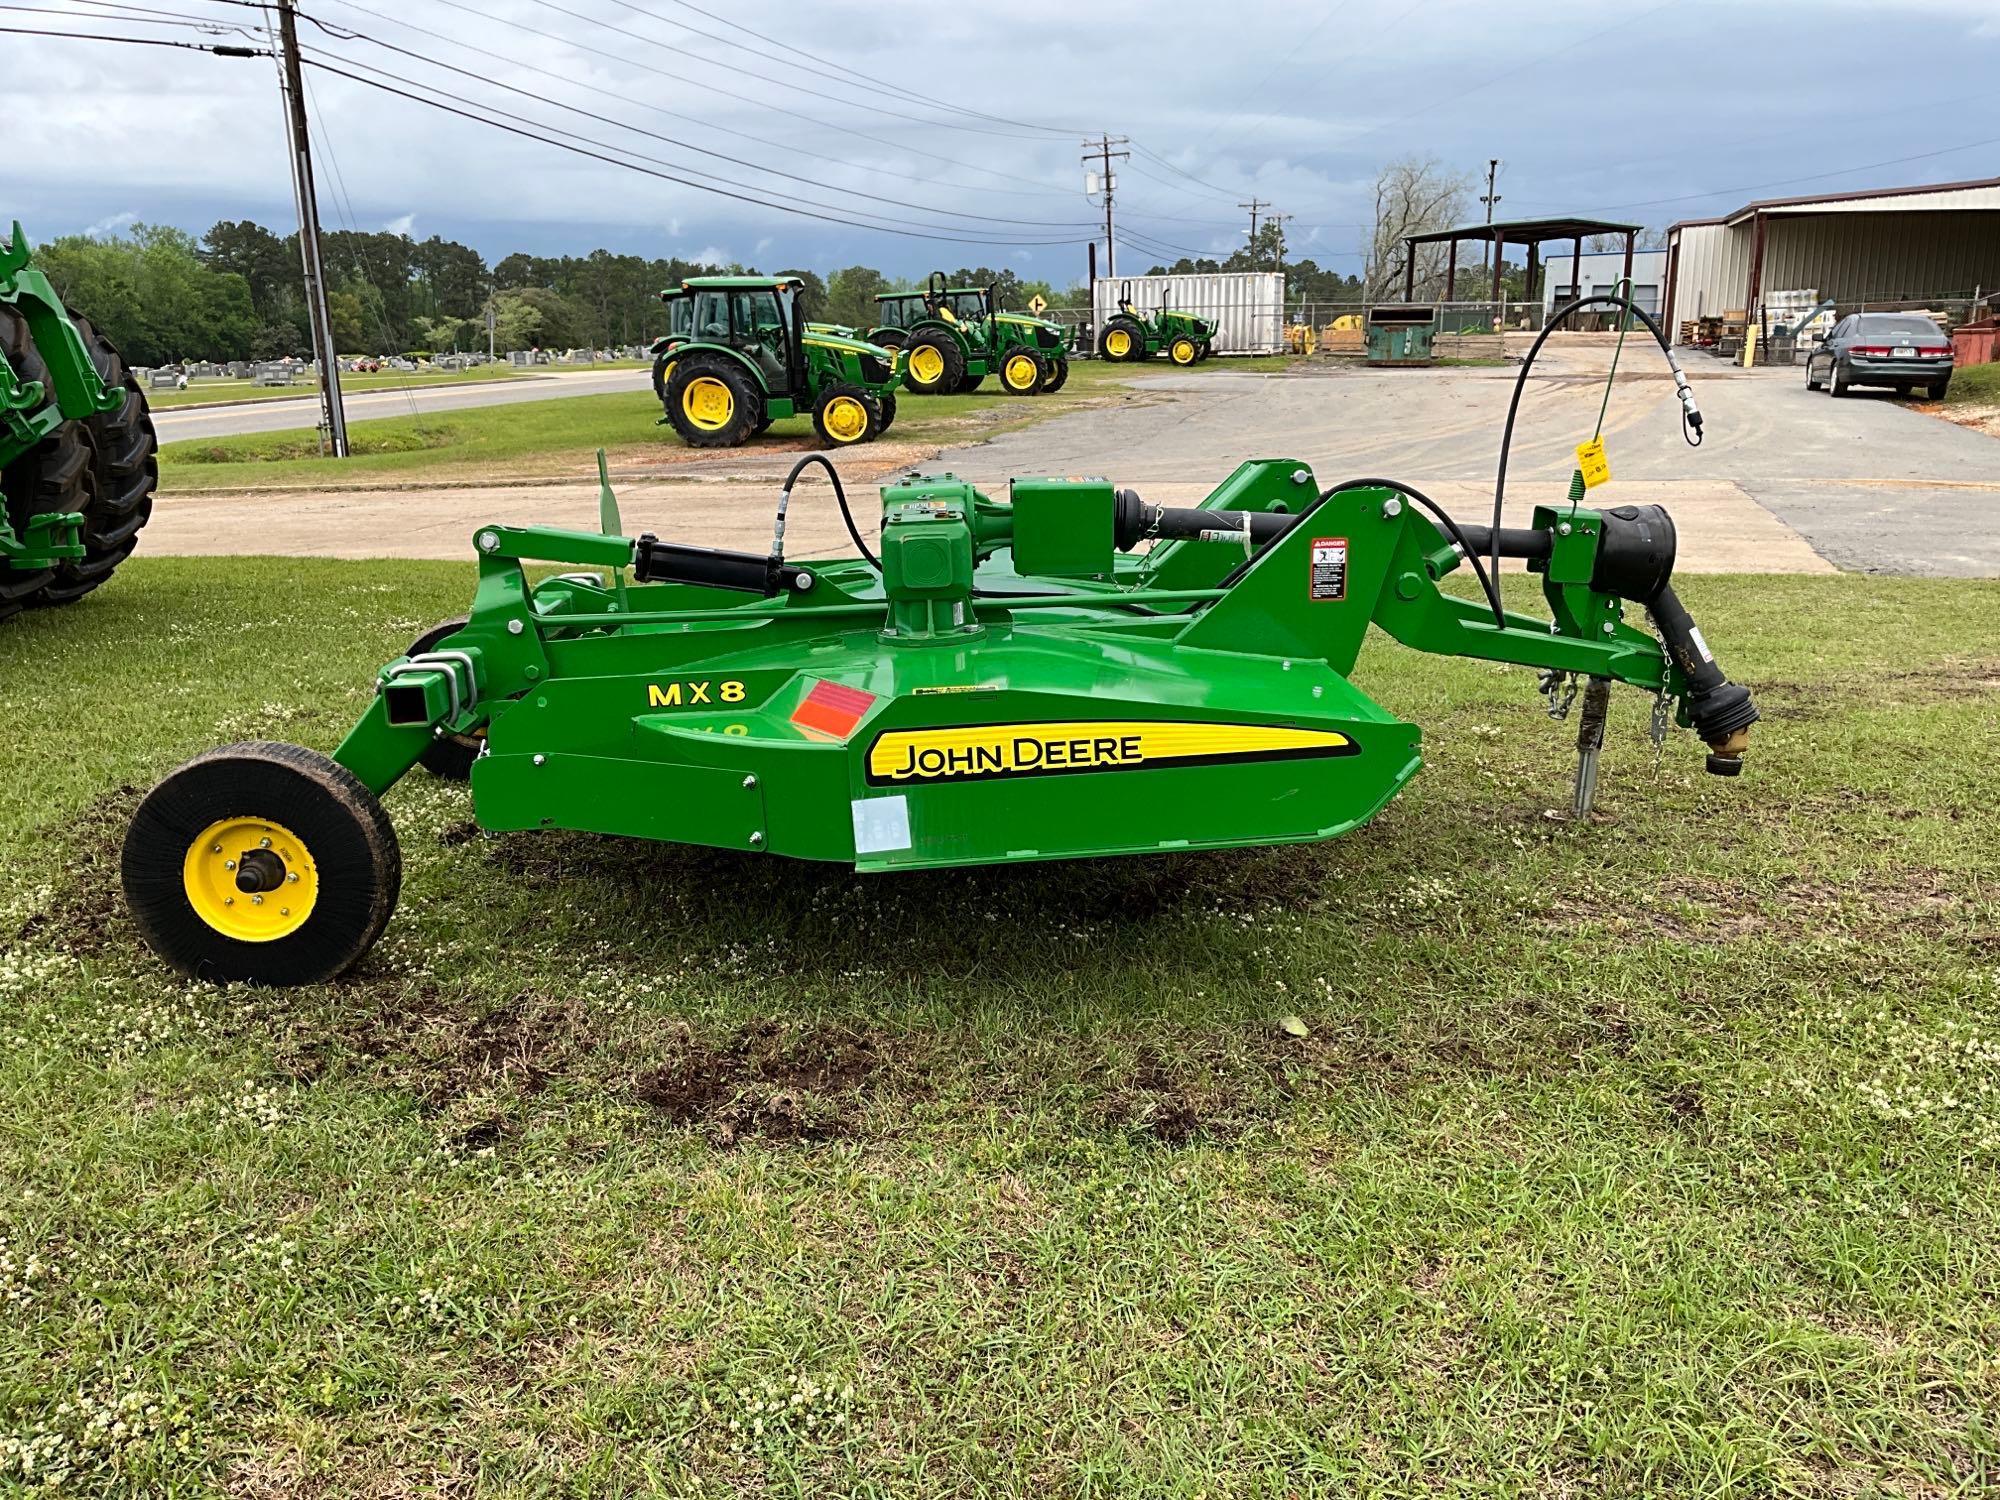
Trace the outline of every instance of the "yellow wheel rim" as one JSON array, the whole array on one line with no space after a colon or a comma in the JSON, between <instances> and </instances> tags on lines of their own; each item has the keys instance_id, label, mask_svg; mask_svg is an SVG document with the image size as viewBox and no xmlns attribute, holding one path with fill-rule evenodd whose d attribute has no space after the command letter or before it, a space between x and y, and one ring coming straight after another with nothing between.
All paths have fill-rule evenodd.
<instances>
[{"instance_id":1,"label":"yellow wheel rim","mask_svg":"<svg viewBox=\"0 0 2000 1500\"><path fill-rule=\"evenodd\" d=\"M670 361L664 367L662 374L662 384L664 385L671 380L675 366L675 362Z\"/></svg>"},{"instance_id":2,"label":"yellow wheel rim","mask_svg":"<svg viewBox=\"0 0 2000 1500\"><path fill-rule=\"evenodd\" d=\"M851 396L838 396L829 401L823 413L823 422L828 435L838 443L850 443L860 439L868 432L869 414L861 400Z\"/></svg>"},{"instance_id":3,"label":"yellow wheel rim","mask_svg":"<svg viewBox=\"0 0 2000 1500\"><path fill-rule=\"evenodd\" d=\"M922 345L911 352L909 363L909 372L912 378L925 385L935 384L942 379L945 371L945 362L941 353L934 346Z\"/></svg>"},{"instance_id":4,"label":"yellow wheel rim","mask_svg":"<svg viewBox=\"0 0 2000 1500\"><path fill-rule=\"evenodd\" d=\"M1132 345L1130 334L1124 330L1113 330L1107 335L1105 345L1107 354L1117 357L1122 357L1129 353Z\"/></svg>"},{"instance_id":5,"label":"yellow wheel rim","mask_svg":"<svg viewBox=\"0 0 2000 1500\"><path fill-rule=\"evenodd\" d=\"M306 846L294 833L273 821L234 816L211 824L190 844L183 861L183 890L196 916L219 933L242 942L271 942L292 934L307 921L317 900L317 869Z\"/></svg>"},{"instance_id":6,"label":"yellow wheel rim","mask_svg":"<svg viewBox=\"0 0 2000 1500\"><path fill-rule=\"evenodd\" d=\"M734 415L734 396L728 385L716 377L700 376L688 383L683 393L683 412L691 424L705 431L718 431L728 426Z\"/></svg>"},{"instance_id":7,"label":"yellow wheel rim","mask_svg":"<svg viewBox=\"0 0 2000 1500\"><path fill-rule=\"evenodd\" d=\"M1184 365L1193 363L1196 357L1197 349L1192 340L1180 339L1173 344L1171 351L1172 360L1176 363Z\"/></svg>"},{"instance_id":8,"label":"yellow wheel rim","mask_svg":"<svg viewBox=\"0 0 2000 1500\"><path fill-rule=\"evenodd\" d=\"M1037 371L1033 360L1025 356L1017 355L1007 361L1005 367L1005 377L1009 387L1017 391L1029 390L1036 383Z\"/></svg>"}]
</instances>

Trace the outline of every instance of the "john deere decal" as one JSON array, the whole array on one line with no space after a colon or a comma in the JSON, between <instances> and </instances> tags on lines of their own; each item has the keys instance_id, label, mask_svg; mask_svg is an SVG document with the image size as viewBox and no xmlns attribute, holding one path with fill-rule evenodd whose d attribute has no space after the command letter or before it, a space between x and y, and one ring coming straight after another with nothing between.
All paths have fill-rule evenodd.
<instances>
[{"instance_id":1,"label":"john deere decal","mask_svg":"<svg viewBox=\"0 0 2000 1500\"><path fill-rule=\"evenodd\" d=\"M867 781L876 785L975 780L1356 754L1359 748L1345 734L1274 726L1172 721L1079 721L882 732L868 749Z\"/></svg>"}]
</instances>

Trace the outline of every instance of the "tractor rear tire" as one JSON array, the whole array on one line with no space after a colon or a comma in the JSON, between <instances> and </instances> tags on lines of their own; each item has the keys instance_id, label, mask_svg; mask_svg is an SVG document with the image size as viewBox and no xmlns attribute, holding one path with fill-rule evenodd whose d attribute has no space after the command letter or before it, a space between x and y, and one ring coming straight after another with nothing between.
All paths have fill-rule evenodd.
<instances>
[{"instance_id":1,"label":"tractor rear tire","mask_svg":"<svg viewBox=\"0 0 2000 1500\"><path fill-rule=\"evenodd\" d=\"M1099 352L1101 357L1113 362L1137 362L1147 358L1145 331L1135 319L1119 315L1109 321L1100 339Z\"/></svg>"},{"instance_id":2,"label":"tractor rear tire","mask_svg":"<svg viewBox=\"0 0 2000 1500\"><path fill-rule=\"evenodd\" d=\"M871 441L882 431L882 414L875 400L862 386L844 383L834 385L823 392L814 405L813 418L815 429L823 443L830 448L845 448Z\"/></svg>"},{"instance_id":3,"label":"tractor rear tire","mask_svg":"<svg viewBox=\"0 0 2000 1500\"><path fill-rule=\"evenodd\" d=\"M724 357L694 356L677 359L667 382L666 415L677 434L691 447L710 449L740 446L753 436L764 416L764 396L742 367Z\"/></svg>"},{"instance_id":4,"label":"tractor rear tire","mask_svg":"<svg viewBox=\"0 0 2000 1500\"><path fill-rule=\"evenodd\" d=\"M897 400L894 392L884 392L876 401L879 414L879 426L878 433L886 433L894 422L897 412Z\"/></svg>"},{"instance_id":5,"label":"tractor rear tire","mask_svg":"<svg viewBox=\"0 0 2000 1500\"><path fill-rule=\"evenodd\" d=\"M939 395L957 392L966 376L965 356L955 337L939 328L920 331L908 342L908 363L905 376L906 384L914 395Z\"/></svg>"},{"instance_id":6,"label":"tractor rear tire","mask_svg":"<svg viewBox=\"0 0 2000 1500\"><path fill-rule=\"evenodd\" d=\"M880 348L899 350L907 346L908 338L907 332L900 329L882 329L869 333L866 337L866 341Z\"/></svg>"},{"instance_id":7,"label":"tractor rear tire","mask_svg":"<svg viewBox=\"0 0 2000 1500\"><path fill-rule=\"evenodd\" d=\"M1044 394L1052 394L1062 388L1068 379L1070 367L1066 356L1051 361L1049 378L1044 388Z\"/></svg>"},{"instance_id":8,"label":"tractor rear tire","mask_svg":"<svg viewBox=\"0 0 2000 1500\"><path fill-rule=\"evenodd\" d=\"M94 494L83 508L85 557L58 562L52 582L31 601L38 607L70 603L100 586L137 545L137 534L149 520L158 481L157 440L146 397L117 351L84 317L72 318L96 371L107 390L124 394L121 406L85 419L80 425L90 449L95 482Z\"/></svg>"},{"instance_id":9,"label":"tractor rear tire","mask_svg":"<svg viewBox=\"0 0 2000 1500\"><path fill-rule=\"evenodd\" d=\"M358 961L378 939L395 908L401 884L401 849L380 801L356 776L324 754L287 743L252 742L211 749L170 773L142 801L128 830L121 858L121 881L128 906L145 941L174 969L194 979L274 985L312 984L335 978Z\"/></svg>"},{"instance_id":10,"label":"tractor rear tire","mask_svg":"<svg viewBox=\"0 0 2000 1500\"><path fill-rule=\"evenodd\" d=\"M0 495L5 497L7 519L18 537L32 516L48 513L87 512L94 496L95 474L81 424L66 422L0 472ZM20 380L41 382L47 390L51 374L35 347L27 322L13 308L0 304L0 348ZM0 565L0 621L12 616L36 599L55 579L55 569L18 570Z\"/></svg>"},{"instance_id":11,"label":"tractor rear tire","mask_svg":"<svg viewBox=\"0 0 2000 1500\"><path fill-rule=\"evenodd\" d=\"M468 735L450 734L435 738L420 757L420 764L433 775L443 780L468 781L472 766L484 749L486 737L483 732ZM468 625L468 617L455 617L442 622L420 635L407 649L407 654L413 656L430 650Z\"/></svg>"},{"instance_id":12,"label":"tractor rear tire","mask_svg":"<svg viewBox=\"0 0 2000 1500\"><path fill-rule=\"evenodd\" d=\"M1050 374L1048 364L1038 352L1023 346L1008 349L1002 356L1000 364L1001 387L1006 394L1018 396L1036 395L1046 386Z\"/></svg>"}]
</instances>

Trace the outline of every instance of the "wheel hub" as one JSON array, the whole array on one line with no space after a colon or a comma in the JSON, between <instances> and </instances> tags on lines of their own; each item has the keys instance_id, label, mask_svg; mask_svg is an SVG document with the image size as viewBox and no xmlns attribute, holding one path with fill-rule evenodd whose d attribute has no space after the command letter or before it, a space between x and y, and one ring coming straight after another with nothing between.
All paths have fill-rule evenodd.
<instances>
[{"instance_id":1,"label":"wheel hub","mask_svg":"<svg viewBox=\"0 0 2000 1500\"><path fill-rule=\"evenodd\" d=\"M860 401L852 397L843 396L833 399L827 406L824 419L828 433L838 441L853 442L866 432L868 415Z\"/></svg>"},{"instance_id":2,"label":"wheel hub","mask_svg":"<svg viewBox=\"0 0 2000 1500\"><path fill-rule=\"evenodd\" d=\"M909 367L911 375L921 383L932 384L942 378L944 371L944 361L942 355L934 348L927 345L920 348L912 353Z\"/></svg>"},{"instance_id":3,"label":"wheel hub","mask_svg":"<svg viewBox=\"0 0 2000 1500\"><path fill-rule=\"evenodd\" d=\"M721 380L704 376L690 382L683 395L683 410L690 422L704 430L718 430L726 426L733 415L733 395Z\"/></svg>"},{"instance_id":4,"label":"wheel hub","mask_svg":"<svg viewBox=\"0 0 2000 1500\"><path fill-rule=\"evenodd\" d=\"M1018 356L1009 361L1006 368L1008 384L1017 390L1025 390L1034 383L1036 371L1032 360Z\"/></svg>"},{"instance_id":5,"label":"wheel hub","mask_svg":"<svg viewBox=\"0 0 2000 1500\"><path fill-rule=\"evenodd\" d=\"M307 921L318 897L316 865L302 840L281 825L261 819L234 817L211 824L190 844L183 862L183 889L193 913L214 930L242 942L269 942L292 934Z\"/></svg>"}]
</instances>

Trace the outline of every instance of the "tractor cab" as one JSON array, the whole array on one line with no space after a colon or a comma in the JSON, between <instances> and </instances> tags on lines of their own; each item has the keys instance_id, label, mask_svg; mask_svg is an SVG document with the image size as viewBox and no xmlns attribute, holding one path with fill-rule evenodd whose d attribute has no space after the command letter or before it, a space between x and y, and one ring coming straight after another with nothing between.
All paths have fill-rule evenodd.
<instances>
[{"instance_id":1,"label":"tractor cab","mask_svg":"<svg viewBox=\"0 0 2000 1500\"><path fill-rule=\"evenodd\" d=\"M660 299L668 313L668 331L652 343L650 350L653 360L653 387L657 398L664 400L665 384L672 370L673 352L691 337L693 306L691 299L683 287L673 287L660 292Z\"/></svg>"},{"instance_id":2,"label":"tractor cab","mask_svg":"<svg viewBox=\"0 0 2000 1500\"><path fill-rule=\"evenodd\" d=\"M675 349L659 390L667 421L694 447L736 446L782 417L811 413L822 438L834 447L869 440L894 419L894 390L901 378L896 352L804 322L799 300L803 282L797 277L722 276L692 278L682 284L689 334Z\"/></svg>"}]
</instances>

